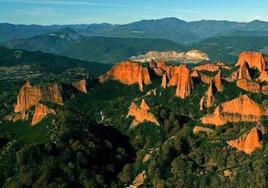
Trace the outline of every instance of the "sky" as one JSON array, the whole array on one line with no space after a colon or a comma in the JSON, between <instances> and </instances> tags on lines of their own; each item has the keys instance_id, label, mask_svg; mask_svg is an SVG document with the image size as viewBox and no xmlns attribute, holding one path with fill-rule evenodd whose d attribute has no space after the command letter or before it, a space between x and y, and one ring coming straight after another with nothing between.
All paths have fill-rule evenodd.
<instances>
[{"instance_id":1,"label":"sky","mask_svg":"<svg viewBox=\"0 0 268 188\"><path fill-rule=\"evenodd\" d=\"M82 24L101 23L124 24L145 19L158 19L166 17L176 17L188 21L195 21L204 19L209 20L226 20L244 22L248 22L254 20L259 20L268 21L268 13L267 9L268 5L268 0L0 0L0 23L32 24L48 25L55 24Z\"/></svg>"}]
</instances>

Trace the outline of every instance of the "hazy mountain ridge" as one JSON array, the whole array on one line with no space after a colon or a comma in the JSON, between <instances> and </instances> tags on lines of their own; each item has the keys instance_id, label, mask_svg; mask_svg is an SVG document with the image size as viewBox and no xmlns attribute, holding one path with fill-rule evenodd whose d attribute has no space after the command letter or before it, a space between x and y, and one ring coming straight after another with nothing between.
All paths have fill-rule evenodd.
<instances>
[{"instance_id":1,"label":"hazy mountain ridge","mask_svg":"<svg viewBox=\"0 0 268 188\"><path fill-rule=\"evenodd\" d=\"M206 38L229 35L233 36L232 33L238 34L237 31L251 32L256 33L264 32L265 36L267 36L266 31L268 31L268 22L256 20L249 22L240 22L228 21L204 20L187 22L176 18L162 18L164 19L148 20L144 20L122 25L114 25L106 23L99 24L57 25L44 26L36 25L28 25L0 24L0 42L22 38L27 38L42 34L53 32L62 28L69 27L81 34L91 36L121 37L132 38L159 38L166 39L181 43L187 43L196 42Z\"/></svg>"}]
</instances>

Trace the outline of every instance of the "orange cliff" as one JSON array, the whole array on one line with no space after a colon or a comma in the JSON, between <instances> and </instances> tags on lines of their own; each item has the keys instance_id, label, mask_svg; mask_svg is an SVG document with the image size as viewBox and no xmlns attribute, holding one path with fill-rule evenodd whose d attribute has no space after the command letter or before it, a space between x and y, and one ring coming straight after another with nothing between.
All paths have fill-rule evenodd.
<instances>
[{"instance_id":1,"label":"orange cliff","mask_svg":"<svg viewBox=\"0 0 268 188\"><path fill-rule=\"evenodd\" d=\"M263 71L259 74L261 75L257 78L257 81L264 82L268 82L268 72L267 71Z\"/></svg>"},{"instance_id":2,"label":"orange cliff","mask_svg":"<svg viewBox=\"0 0 268 188\"><path fill-rule=\"evenodd\" d=\"M265 108L251 99L246 95L242 95L232 100L225 102L221 104L215 109L213 114L209 114L201 118L201 122L205 124L210 124L214 125L219 126L223 125L229 122L234 122L232 123L241 122L255 122L259 121L262 116L264 116L268 115L267 113L267 109L263 109Z\"/></svg>"},{"instance_id":3,"label":"orange cliff","mask_svg":"<svg viewBox=\"0 0 268 188\"><path fill-rule=\"evenodd\" d=\"M216 64L202 64L204 65L199 65L194 67L194 70L200 71L204 71L215 72L219 70L220 68L221 67Z\"/></svg>"},{"instance_id":4,"label":"orange cliff","mask_svg":"<svg viewBox=\"0 0 268 188\"><path fill-rule=\"evenodd\" d=\"M87 81L84 79L77 81L72 83L72 86L81 92L87 93Z\"/></svg>"},{"instance_id":5,"label":"orange cliff","mask_svg":"<svg viewBox=\"0 0 268 188\"><path fill-rule=\"evenodd\" d=\"M202 112L205 108L209 108L213 107L214 100L214 96L216 89L216 87L213 81L212 80L208 88L208 89L203 97L201 98L200 103L200 109Z\"/></svg>"},{"instance_id":6,"label":"orange cliff","mask_svg":"<svg viewBox=\"0 0 268 188\"><path fill-rule=\"evenodd\" d=\"M244 79L240 79L242 80L238 80L236 83L236 86L239 87L239 88L249 92L258 93L262 92L261 91L261 87L259 83L252 81L251 81Z\"/></svg>"},{"instance_id":7,"label":"orange cliff","mask_svg":"<svg viewBox=\"0 0 268 188\"><path fill-rule=\"evenodd\" d=\"M55 84L55 85L44 87L42 88L38 86L33 86L28 82L20 89L18 96L17 97L17 101L15 105L14 112L20 112L24 111L37 104L42 100L52 102L58 104L63 104L60 88L59 86Z\"/></svg>"},{"instance_id":8,"label":"orange cliff","mask_svg":"<svg viewBox=\"0 0 268 188\"><path fill-rule=\"evenodd\" d=\"M139 87L140 91L143 91L143 86L144 84L147 85L151 84L151 81L148 69L140 64L136 62L130 61L124 61L120 63L113 66L112 69L105 74L99 77L99 81L102 83L108 80L116 80L124 84L128 85L139 84Z\"/></svg>"},{"instance_id":9,"label":"orange cliff","mask_svg":"<svg viewBox=\"0 0 268 188\"><path fill-rule=\"evenodd\" d=\"M164 76L163 75L166 71L168 67L168 66L165 60L162 59L158 61L154 60L152 60L149 62L150 66L150 68L154 71L156 75L160 76Z\"/></svg>"},{"instance_id":10,"label":"orange cliff","mask_svg":"<svg viewBox=\"0 0 268 188\"><path fill-rule=\"evenodd\" d=\"M244 79L251 80L251 76L250 76L248 64L244 61L244 62L240 64L238 79Z\"/></svg>"},{"instance_id":11,"label":"orange cliff","mask_svg":"<svg viewBox=\"0 0 268 188\"><path fill-rule=\"evenodd\" d=\"M132 123L131 122L131 127L135 127L142 123L146 121L156 124L158 126L160 125L157 120L155 116L150 112L150 108L149 106L143 98L140 106L137 106L133 101L131 104L129 108L128 115L134 117L134 119Z\"/></svg>"},{"instance_id":12,"label":"orange cliff","mask_svg":"<svg viewBox=\"0 0 268 188\"><path fill-rule=\"evenodd\" d=\"M250 154L256 150L257 149L262 147L261 141L262 137L262 132L256 128L254 127L247 133L246 133L239 138L237 139L231 140L227 142L230 146L235 148L239 151L242 151L246 153L246 154Z\"/></svg>"},{"instance_id":13,"label":"orange cliff","mask_svg":"<svg viewBox=\"0 0 268 188\"><path fill-rule=\"evenodd\" d=\"M193 83L192 79L190 75L190 71L185 64L183 64L177 67L174 67L174 70L171 78L169 81L168 86L177 86L176 92L175 95L183 99L189 96L190 96L191 93L194 87L193 88Z\"/></svg>"},{"instance_id":14,"label":"orange cliff","mask_svg":"<svg viewBox=\"0 0 268 188\"><path fill-rule=\"evenodd\" d=\"M218 71L218 72L214 77L212 81L213 81L216 87L217 91L221 91L219 92L223 91L222 78L221 74L221 70Z\"/></svg>"},{"instance_id":15,"label":"orange cliff","mask_svg":"<svg viewBox=\"0 0 268 188\"><path fill-rule=\"evenodd\" d=\"M36 105L35 108L34 114L31 122L32 125L35 125L42 121L46 116L50 114L54 115L57 113L52 109L43 104L40 103Z\"/></svg>"},{"instance_id":16,"label":"orange cliff","mask_svg":"<svg viewBox=\"0 0 268 188\"><path fill-rule=\"evenodd\" d=\"M261 72L267 69L267 63L265 58L263 54L259 52L253 52L243 51L245 52L241 52L239 56L238 61L236 65L237 66L241 66L246 61L250 68L256 67L260 72Z\"/></svg>"}]
</instances>

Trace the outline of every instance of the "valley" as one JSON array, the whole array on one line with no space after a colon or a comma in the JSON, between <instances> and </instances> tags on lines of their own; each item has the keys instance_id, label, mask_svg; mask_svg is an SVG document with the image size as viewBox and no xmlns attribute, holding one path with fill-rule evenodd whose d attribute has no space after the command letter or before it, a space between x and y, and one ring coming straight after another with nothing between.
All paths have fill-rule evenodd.
<instances>
[{"instance_id":1,"label":"valley","mask_svg":"<svg viewBox=\"0 0 268 188\"><path fill-rule=\"evenodd\" d=\"M144 187L171 186L175 184L181 186L216 186L220 184L225 186L266 183L266 179L256 175L268 169L267 162L267 126L268 96L266 91L268 62L266 56L259 52L241 52L234 63L228 65L223 62L211 63L173 65L161 60L153 60L143 63L127 60L116 64L109 68L104 66L101 74L90 74L94 68L83 67L83 62L77 61L82 68L69 67L58 65L59 70L48 76L47 69L39 69L39 64L24 59L23 64L17 66L12 59L1 66L2 74L10 77L1 82L1 123L0 136L1 140L0 157L0 181L5 188L14 185L34 185L49 186L58 185L102 187L139 185ZM251 89L252 82L263 90ZM103 152L109 153L108 159ZM60 174L53 174L56 169ZM13 51L5 49L12 55ZM45 174L40 173L45 168ZM37 52L31 52L32 56Z\"/></svg>"}]
</instances>

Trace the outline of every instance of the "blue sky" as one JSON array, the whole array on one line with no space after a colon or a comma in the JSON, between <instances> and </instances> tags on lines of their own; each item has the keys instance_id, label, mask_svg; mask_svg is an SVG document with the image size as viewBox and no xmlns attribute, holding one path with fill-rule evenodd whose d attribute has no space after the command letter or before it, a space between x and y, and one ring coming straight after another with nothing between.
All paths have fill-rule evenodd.
<instances>
[{"instance_id":1,"label":"blue sky","mask_svg":"<svg viewBox=\"0 0 268 188\"><path fill-rule=\"evenodd\" d=\"M57 24L78 24L101 23L106 22L116 24L123 24L144 19L154 19L168 17L175 17L189 21L205 19L221 20L244 21L261 20L268 21L268 0L0 0L0 22L16 23L21 24L40 24L44 25Z\"/></svg>"}]
</instances>

